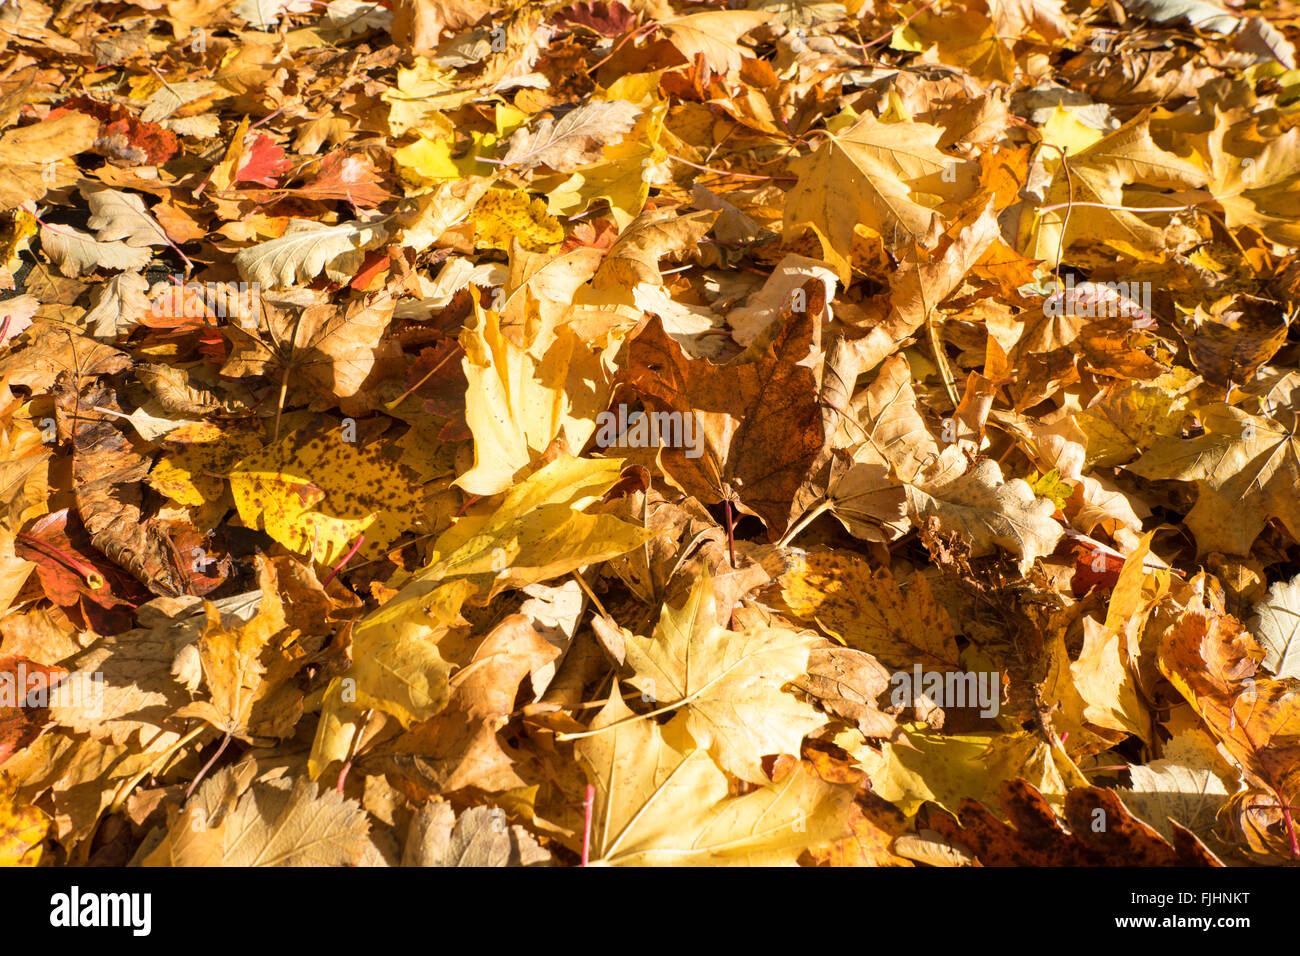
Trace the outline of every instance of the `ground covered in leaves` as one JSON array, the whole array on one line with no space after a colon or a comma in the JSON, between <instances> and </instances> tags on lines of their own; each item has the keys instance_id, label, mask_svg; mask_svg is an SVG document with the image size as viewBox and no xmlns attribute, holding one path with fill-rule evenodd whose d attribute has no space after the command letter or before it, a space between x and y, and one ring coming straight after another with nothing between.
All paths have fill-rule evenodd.
<instances>
[{"instance_id":1,"label":"ground covered in leaves","mask_svg":"<svg viewBox=\"0 0 1300 956\"><path fill-rule=\"evenodd\" d=\"M1244 9L1203 0L845 0L497 2L490 0L73 0L0 6L0 862L30 864L671 865L1283 864L1300 858L1293 814L1300 813L1300 349L1291 325L1300 288L1300 10L1287 0Z\"/></svg>"}]
</instances>

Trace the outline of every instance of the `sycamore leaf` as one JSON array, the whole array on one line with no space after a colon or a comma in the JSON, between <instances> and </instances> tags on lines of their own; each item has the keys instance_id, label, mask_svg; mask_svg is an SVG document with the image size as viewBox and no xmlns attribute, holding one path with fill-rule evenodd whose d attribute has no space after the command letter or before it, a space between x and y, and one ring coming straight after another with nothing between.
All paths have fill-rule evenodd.
<instances>
[{"instance_id":1,"label":"sycamore leaf","mask_svg":"<svg viewBox=\"0 0 1300 956\"><path fill-rule=\"evenodd\" d=\"M465 353L462 364L468 383L466 391L466 421L474 437L474 467L459 476L457 484L472 494L491 495L507 490L522 471L542 461L542 457L557 441L568 454L578 454L596 430L596 416L607 407L609 395L606 352L581 340L569 326L545 322L520 345L503 335L498 312L482 310L474 293L474 322L462 332L460 340Z\"/></svg>"},{"instance_id":2,"label":"sycamore leaf","mask_svg":"<svg viewBox=\"0 0 1300 956\"><path fill-rule=\"evenodd\" d=\"M229 469L230 486L241 518L249 527L259 527L286 547L326 565L336 564L361 535L366 536L358 553L375 558L421 519L422 500L416 475L396 461L393 448L377 441L361 447L347 435L344 427L320 419L251 454Z\"/></svg>"},{"instance_id":3,"label":"sycamore leaf","mask_svg":"<svg viewBox=\"0 0 1300 956\"><path fill-rule=\"evenodd\" d=\"M827 843L848 835L847 817L855 786L828 784L800 766L779 781L740 797L728 797L727 779L705 750L696 746L685 726L687 718L679 715L663 727L651 720L636 720L619 694L613 694L591 725L602 732L581 740L574 748L596 790L592 837L592 862L602 865L775 865L792 863L806 847Z\"/></svg>"},{"instance_id":4,"label":"sycamore leaf","mask_svg":"<svg viewBox=\"0 0 1300 956\"><path fill-rule=\"evenodd\" d=\"M828 398L833 442L847 449L848 455L831 460L828 473L820 469L805 484L796 500L800 511L816 507L815 501L824 500L829 511L856 537L871 541L891 541L910 530L904 489L907 482L918 481L934 462L940 461L940 446L921 415L908 361L904 355L894 355L885 361L871 385L853 397L847 409ZM831 377L826 371L823 382Z\"/></svg>"},{"instance_id":5,"label":"sycamore leaf","mask_svg":"<svg viewBox=\"0 0 1300 956\"><path fill-rule=\"evenodd\" d=\"M224 493L226 476L239 461L263 448L264 437L260 429L231 424L223 428L204 422L200 425L190 425L170 434L169 441L176 443L157 460L147 479L150 486L179 504L197 506L219 500Z\"/></svg>"},{"instance_id":6,"label":"sycamore leaf","mask_svg":"<svg viewBox=\"0 0 1300 956\"><path fill-rule=\"evenodd\" d=\"M508 251L516 243L531 252L550 253L565 237L559 221L548 215L546 201L532 197L523 189L505 189L493 187L488 189L475 205L470 215L474 228L475 248Z\"/></svg>"},{"instance_id":7,"label":"sycamore leaf","mask_svg":"<svg viewBox=\"0 0 1300 956\"><path fill-rule=\"evenodd\" d=\"M1250 634L1234 618L1193 608L1183 612L1160 640L1157 659L1160 668L1229 752L1247 770L1290 802L1300 793L1300 764L1294 740L1300 735L1300 709L1296 708L1300 686L1295 678L1255 678L1259 650Z\"/></svg>"},{"instance_id":8,"label":"sycamore leaf","mask_svg":"<svg viewBox=\"0 0 1300 956\"><path fill-rule=\"evenodd\" d=\"M509 490L496 508L487 512L474 508L435 541L431 564L413 578L415 582L466 576L485 582L491 580L485 599L505 587L521 587L565 574L583 565L612 558L640 545L657 534L635 527L608 515L581 514L618 482L622 464L618 459L588 460L561 456Z\"/></svg>"},{"instance_id":9,"label":"sycamore leaf","mask_svg":"<svg viewBox=\"0 0 1300 956\"><path fill-rule=\"evenodd\" d=\"M1003 821L974 799L966 799L956 810L960 825L949 816L936 817L933 826L949 841L969 847L984 866L1073 866L1088 865L1203 866L1217 867L1224 865L1191 833L1175 823L1172 844L1164 840L1158 832L1131 814L1114 791L1096 787L1073 788L1066 795L1063 808L1068 831L1041 793L1023 778L1007 781L999 790L1000 805L1009 823ZM1093 826L1099 820L1106 820L1105 827Z\"/></svg>"},{"instance_id":10,"label":"sycamore leaf","mask_svg":"<svg viewBox=\"0 0 1300 956\"><path fill-rule=\"evenodd\" d=\"M493 509L478 508L458 520L435 541L432 563L409 579L397 594L357 623L353 635L355 701L345 701L339 686L329 694L312 753L311 774L315 777L348 746L343 734L359 708L375 707L398 718L404 726L433 717L446 705L451 664L439 653L437 643L471 596L484 603L504 587L520 587L572 572L581 566L615 557L641 545L654 535L611 516L582 513L618 482L622 463L615 460L595 461L560 457L511 489Z\"/></svg>"},{"instance_id":11,"label":"sycamore leaf","mask_svg":"<svg viewBox=\"0 0 1300 956\"><path fill-rule=\"evenodd\" d=\"M729 311L726 318L734 339L744 346L748 346L765 331L794 293L810 279L819 279L823 284L829 313L836 291L837 275L821 260L791 254L784 257L765 281L761 289L751 294L743 304Z\"/></svg>"},{"instance_id":12,"label":"sycamore leaf","mask_svg":"<svg viewBox=\"0 0 1300 956\"><path fill-rule=\"evenodd\" d=\"M872 569L868 560L855 555L818 551L801 556L795 567L779 577L781 607L802 621L812 624L856 649L872 655L889 667L902 669L919 661L926 670L950 670L959 667L954 627L946 611L936 601L924 575L914 575L902 590L887 568Z\"/></svg>"},{"instance_id":13,"label":"sycamore leaf","mask_svg":"<svg viewBox=\"0 0 1300 956\"><path fill-rule=\"evenodd\" d=\"M300 664L292 645L295 635L287 632L292 626L282 602L275 567L266 558L259 558L259 581L262 593L254 617L229 627L214 604L205 602L206 626L196 645L208 700L198 700L175 711L177 717L199 717L226 734L249 740L256 736L288 737L302 710L301 693L288 684Z\"/></svg>"},{"instance_id":14,"label":"sycamore leaf","mask_svg":"<svg viewBox=\"0 0 1300 956\"><path fill-rule=\"evenodd\" d=\"M769 781L761 762L765 755L789 754L797 757L803 737L823 724L827 718L783 689L784 684L801 676L807 668L809 651L818 643L815 635L757 625L737 633L717 626L712 580L706 570L681 608L663 607L653 638L625 635L626 662L634 674L627 679L658 707L684 707L686 726L698 744L708 750L724 770L756 784Z\"/></svg>"},{"instance_id":15,"label":"sycamore leaf","mask_svg":"<svg viewBox=\"0 0 1300 956\"><path fill-rule=\"evenodd\" d=\"M1300 172L1300 132L1293 128L1267 141L1259 151L1243 156L1228 151L1229 123L1217 109L1214 114L1216 122L1208 137L1209 158L1212 177L1207 189L1222 208L1226 222L1230 228L1247 227L1256 229L1273 241L1290 245L1300 241L1300 229L1296 224L1297 201L1296 179Z\"/></svg>"},{"instance_id":16,"label":"sycamore leaf","mask_svg":"<svg viewBox=\"0 0 1300 956\"><path fill-rule=\"evenodd\" d=\"M660 25L671 41L689 60L700 54L711 70L723 74L740 69L742 64L741 47L737 42L741 36L769 20L772 15L768 11L745 10L720 10L693 14L664 21Z\"/></svg>"},{"instance_id":17,"label":"sycamore leaf","mask_svg":"<svg viewBox=\"0 0 1300 956\"><path fill-rule=\"evenodd\" d=\"M458 816L448 802L438 800L425 804L412 818L402 856L402 866L459 867L545 866L550 864L551 857L523 827L509 824L504 811L498 807L478 806L469 808Z\"/></svg>"},{"instance_id":18,"label":"sycamore leaf","mask_svg":"<svg viewBox=\"0 0 1300 956\"><path fill-rule=\"evenodd\" d=\"M1291 428L1227 405L1213 405L1199 411L1205 434L1186 440L1168 436L1156 442L1126 470L1147 478L1195 482L1197 490L1196 504L1184 519L1201 552L1218 551L1233 554L1246 554L1270 517L1281 521L1293 538L1300 539L1300 500L1294 492L1300 484L1300 439Z\"/></svg>"},{"instance_id":19,"label":"sycamore leaf","mask_svg":"<svg viewBox=\"0 0 1300 956\"><path fill-rule=\"evenodd\" d=\"M906 238L932 246L938 222L937 212L912 198L910 184L943 171L953 160L934 146L943 132L938 127L917 123L883 123L866 113L848 128L829 135L816 151L796 163L799 181L788 193L784 215L785 235L792 236L802 225L810 225L820 238L827 260L835 264L842 282L850 282L849 254L855 227L862 224L891 242Z\"/></svg>"},{"instance_id":20,"label":"sycamore leaf","mask_svg":"<svg viewBox=\"0 0 1300 956\"><path fill-rule=\"evenodd\" d=\"M43 854L42 844L50 825L49 817L41 810L17 799L15 781L7 774L0 770L0 867L37 866Z\"/></svg>"},{"instance_id":21,"label":"sycamore leaf","mask_svg":"<svg viewBox=\"0 0 1300 956\"><path fill-rule=\"evenodd\" d=\"M932 259L922 258L915 248L909 250L900 269L892 275L890 296L891 314L886 322L872 329L865 338L856 344L864 368L873 367L883 358L895 353L901 343L923 326L941 302L959 288L967 275L999 236L998 218L991 198L973 219L961 225L956 234L939 255Z\"/></svg>"},{"instance_id":22,"label":"sycamore leaf","mask_svg":"<svg viewBox=\"0 0 1300 956\"><path fill-rule=\"evenodd\" d=\"M509 720L522 681L558 656L559 649L544 638L525 614L509 615L480 642L472 653L472 664L451 676L449 696L443 712L410 728L404 735L374 751L367 759L367 766L384 767L388 772L410 777L433 791L445 793L471 787L492 793L526 785L512 768L513 761L498 743L497 731Z\"/></svg>"},{"instance_id":23,"label":"sycamore leaf","mask_svg":"<svg viewBox=\"0 0 1300 956\"><path fill-rule=\"evenodd\" d=\"M1052 516L1056 508L1050 500L1036 496L1030 486L1021 479L1004 480L997 462L986 459L965 475L940 485L919 488L909 484L906 490L909 512L917 523L933 516L945 530L959 532L970 541L973 555L988 554L999 546L1018 555L1021 574L1027 573L1035 558L1050 555L1064 534L1061 526Z\"/></svg>"},{"instance_id":24,"label":"sycamore leaf","mask_svg":"<svg viewBox=\"0 0 1300 956\"><path fill-rule=\"evenodd\" d=\"M1154 226L1141 214L1125 210L1124 188L1134 185L1180 189L1203 186L1208 178L1202 167L1158 147L1151 136L1147 118L1140 115L1069 158L1069 171L1059 167L1043 201L1046 210L1026 219L1024 252L1053 266L1064 252L1079 242L1101 244L1132 258L1159 260L1164 254L1164 225L1168 216L1158 217ZM1067 231L1066 207L1078 203L1069 210Z\"/></svg>"},{"instance_id":25,"label":"sycamore leaf","mask_svg":"<svg viewBox=\"0 0 1300 956\"><path fill-rule=\"evenodd\" d=\"M674 483L707 504L729 499L746 512L760 516L774 537L786 528L793 498L823 446L824 437L816 391L816 374L807 363L810 352L816 357L824 299L823 283L812 279L793 297L766 334L726 365L715 365L705 359L690 359L654 319L630 345L624 378L633 389L669 413L682 416L681 441L667 441L658 453L661 465ZM612 434L597 439L607 445L619 444L620 437Z\"/></svg>"},{"instance_id":26,"label":"sycamore leaf","mask_svg":"<svg viewBox=\"0 0 1300 956\"><path fill-rule=\"evenodd\" d=\"M675 209L662 209L641 214L623 230L603 260L592 282L595 289L632 288L642 284L657 286L662 284L658 260L670 255L688 257L694 252L696 244L707 232L716 217L714 212L702 211L684 214Z\"/></svg>"},{"instance_id":27,"label":"sycamore leaf","mask_svg":"<svg viewBox=\"0 0 1300 956\"><path fill-rule=\"evenodd\" d=\"M796 688L806 695L828 714L855 725L864 737L889 737L894 734L896 725L894 717L878 709L877 699L890 685L889 671L872 655L850 648L831 646L813 647L810 653L806 673L794 682Z\"/></svg>"},{"instance_id":28,"label":"sycamore leaf","mask_svg":"<svg viewBox=\"0 0 1300 956\"><path fill-rule=\"evenodd\" d=\"M51 835L66 846L86 838L110 803L119 783L139 773L144 773L157 762L160 754L130 745L117 745L76 735L50 733L42 736L29 746L9 757L3 768L18 785L18 799L30 803L48 791L47 811L52 819Z\"/></svg>"},{"instance_id":29,"label":"sycamore leaf","mask_svg":"<svg viewBox=\"0 0 1300 956\"><path fill-rule=\"evenodd\" d=\"M990 0L988 7L990 15L997 27L1000 36L1021 36L1028 30L1032 30L1045 39L1065 38L1071 34L1072 27L1064 11L1062 0Z\"/></svg>"},{"instance_id":30,"label":"sycamore leaf","mask_svg":"<svg viewBox=\"0 0 1300 956\"><path fill-rule=\"evenodd\" d=\"M1084 642L1077 659L1070 666L1071 675L1076 689L1087 705L1082 714L1087 721L1098 726L1146 737L1146 712L1140 702L1136 681L1129 670L1122 634L1106 628L1089 616L1083 621Z\"/></svg>"},{"instance_id":31,"label":"sycamore leaf","mask_svg":"<svg viewBox=\"0 0 1300 956\"><path fill-rule=\"evenodd\" d=\"M1117 383L1099 394L1074 420L1086 437L1086 466L1091 467L1111 467L1127 463L1162 438L1177 437L1187 409L1187 398L1171 374L1168 381L1157 380L1153 383Z\"/></svg>"},{"instance_id":32,"label":"sycamore leaf","mask_svg":"<svg viewBox=\"0 0 1300 956\"><path fill-rule=\"evenodd\" d=\"M1270 587L1267 598L1255 605L1251 628L1266 653L1261 664L1278 678L1300 678L1300 574L1288 581L1278 581Z\"/></svg>"},{"instance_id":33,"label":"sycamore leaf","mask_svg":"<svg viewBox=\"0 0 1300 956\"><path fill-rule=\"evenodd\" d=\"M902 734L897 740L880 743L885 759L870 772L873 791L911 816L928 800L954 811L964 799L992 801L1002 783L1018 777L1028 777L1045 794L1059 802L1067 787L1050 748L1034 734L1022 731L1011 734L940 734L919 725L901 725Z\"/></svg>"},{"instance_id":34,"label":"sycamore leaf","mask_svg":"<svg viewBox=\"0 0 1300 956\"><path fill-rule=\"evenodd\" d=\"M1163 756L1144 765L1133 765L1128 768L1132 787L1117 789L1126 805L1169 840L1174 838L1172 823L1176 822L1206 841L1216 822L1217 813L1230 796L1223 775L1228 769L1216 752L1213 739L1203 732L1188 730L1165 743Z\"/></svg>"},{"instance_id":35,"label":"sycamore leaf","mask_svg":"<svg viewBox=\"0 0 1300 956\"><path fill-rule=\"evenodd\" d=\"M236 799L234 772L228 768L210 778L172 820L164 841L143 861L146 866L220 866L225 867L356 866L373 850L368 836L369 824L366 812L353 800L301 778L258 782Z\"/></svg>"},{"instance_id":36,"label":"sycamore leaf","mask_svg":"<svg viewBox=\"0 0 1300 956\"><path fill-rule=\"evenodd\" d=\"M607 101L626 100L640 107L643 111L630 131L619 142L604 146L600 160L578 170L546 196L550 213L571 216L581 213L600 200L608 201L611 215L619 229L626 229L642 212L649 196L651 176L667 161L667 151L661 143L669 104L657 97L657 82L648 85L644 79L652 73L622 77L604 91L603 99Z\"/></svg>"},{"instance_id":37,"label":"sycamore leaf","mask_svg":"<svg viewBox=\"0 0 1300 956\"><path fill-rule=\"evenodd\" d=\"M41 199L48 189L64 187L76 182L79 177L75 165L59 162L91 148L99 134L99 122L92 117L82 112L72 112L31 126L7 130L0 139L0 212L6 212L28 201Z\"/></svg>"}]
</instances>

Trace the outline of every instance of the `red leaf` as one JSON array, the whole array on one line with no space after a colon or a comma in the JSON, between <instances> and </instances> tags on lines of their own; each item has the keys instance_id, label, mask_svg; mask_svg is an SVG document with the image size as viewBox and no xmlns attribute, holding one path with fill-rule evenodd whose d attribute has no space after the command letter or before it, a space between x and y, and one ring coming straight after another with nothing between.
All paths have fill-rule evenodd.
<instances>
[{"instance_id":1,"label":"red leaf","mask_svg":"<svg viewBox=\"0 0 1300 956\"><path fill-rule=\"evenodd\" d=\"M368 291L379 276L383 274L389 267L391 263L391 258L381 250L374 250L367 254L367 257L361 268L355 275L349 284L352 289L363 292Z\"/></svg>"},{"instance_id":2,"label":"red leaf","mask_svg":"<svg viewBox=\"0 0 1300 956\"><path fill-rule=\"evenodd\" d=\"M175 156L180 151L180 142L175 134L155 123L141 121L122 106L103 103L84 96L75 96L64 101L58 109L51 111L50 118L54 118L66 111L78 111L94 117L101 122L100 137L95 146L99 152L118 158L148 165L160 165Z\"/></svg>"},{"instance_id":3,"label":"red leaf","mask_svg":"<svg viewBox=\"0 0 1300 956\"><path fill-rule=\"evenodd\" d=\"M132 592L136 598L144 597L131 579L93 548L78 518L66 508L39 518L16 542L15 551L19 556L36 563L38 577L47 599L62 607L74 607L83 598L101 607L132 606L132 602L118 597L121 593Z\"/></svg>"},{"instance_id":4,"label":"red leaf","mask_svg":"<svg viewBox=\"0 0 1300 956\"><path fill-rule=\"evenodd\" d=\"M1113 589L1117 582L1124 563L1123 558L1085 548L1077 551L1075 570L1071 584L1072 593L1077 597L1084 597L1094 586L1108 591Z\"/></svg>"},{"instance_id":5,"label":"red leaf","mask_svg":"<svg viewBox=\"0 0 1300 956\"><path fill-rule=\"evenodd\" d=\"M49 691L67 677L68 671L59 667L47 667L23 656L7 656L0 659L0 764L14 752L26 746L36 738L47 719ZM36 702L45 702L37 707L29 705L28 696L43 689L45 694L30 699Z\"/></svg>"},{"instance_id":6,"label":"red leaf","mask_svg":"<svg viewBox=\"0 0 1300 956\"><path fill-rule=\"evenodd\" d=\"M591 2L580 2L564 9L557 14L556 18L561 22L585 27L605 37L621 36L630 30L636 25L636 15L617 0L613 2Z\"/></svg>"},{"instance_id":7,"label":"red leaf","mask_svg":"<svg viewBox=\"0 0 1300 956\"><path fill-rule=\"evenodd\" d=\"M314 200L335 200L346 201L358 208L372 208L391 198L391 193L382 187L380 174L368 157L360 154L350 156L339 150L328 154L322 161L318 175L311 183L293 190L297 195Z\"/></svg>"},{"instance_id":8,"label":"red leaf","mask_svg":"<svg viewBox=\"0 0 1300 956\"><path fill-rule=\"evenodd\" d=\"M292 161L285 157L283 148L277 145L271 137L264 134L258 134L251 145L247 150L245 162L235 175L235 181L255 182L270 188L277 187L280 177L292 167Z\"/></svg>"}]
</instances>

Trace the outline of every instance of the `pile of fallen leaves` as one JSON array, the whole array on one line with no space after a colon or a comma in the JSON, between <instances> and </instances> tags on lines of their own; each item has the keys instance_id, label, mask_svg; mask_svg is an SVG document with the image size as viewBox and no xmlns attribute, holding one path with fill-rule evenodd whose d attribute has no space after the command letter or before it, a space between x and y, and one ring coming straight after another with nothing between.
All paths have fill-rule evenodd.
<instances>
[{"instance_id":1,"label":"pile of fallen leaves","mask_svg":"<svg viewBox=\"0 0 1300 956\"><path fill-rule=\"evenodd\" d=\"M1247 10L1206 0L704 0L240 0L129 0L62 4L0 0L0 857L0 863L201 864L1278 864L1300 860L1300 345L1290 329L1300 291L1300 7L1277 0Z\"/></svg>"}]
</instances>

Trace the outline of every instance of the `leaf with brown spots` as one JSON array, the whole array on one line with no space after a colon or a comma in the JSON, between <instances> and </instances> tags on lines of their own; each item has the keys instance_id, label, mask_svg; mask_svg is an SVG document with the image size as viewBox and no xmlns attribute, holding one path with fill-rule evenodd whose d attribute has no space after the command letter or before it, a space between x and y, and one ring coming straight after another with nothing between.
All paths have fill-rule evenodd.
<instances>
[{"instance_id":1,"label":"leaf with brown spots","mask_svg":"<svg viewBox=\"0 0 1300 956\"><path fill-rule=\"evenodd\" d=\"M1179 866L1218 867L1223 865L1191 832L1173 823L1174 840L1171 846L1158 832L1131 814L1114 791L1098 787L1078 788L1067 792L1065 806L1068 829L1060 822L1043 796L1022 778L1005 782L999 800L1009 822L1004 822L977 801L966 799L957 811L960 824L943 814L933 817L930 824L947 840L969 848L984 866Z\"/></svg>"},{"instance_id":2,"label":"leaf with brown spots","mask_svg":"<svg viewBox=\"0 0 1300 956\"><path fill-rule=\"evenodd\" d=\"M381 556L403 533L419 528L422 520L422 499L418 477L399 462L390 443L349 441L342 425L323 417L240 460L230 471L230 484L240 516L248 526L260 528L281 544L324 565L336 564L363 533L366 537L358 553L365 559Z\"/></svg>"},{"instance_id":3,"label":"leaf with brown spots","mask_svg":"<svg viewBox=\"0 0 1300 956\"><path fill-rule=\"evenodd\" d=\"M942 671L959 668L955 632L946 610L937 603L924 575L913 575L903 589L887 568L872 569L868 560L852 554L819 551L800 556L794 568L779 577L779 606L799 619L861 651L868 652L888 667L905 668L919 661L926 669Z\"/></svg>"}]
</instances>

